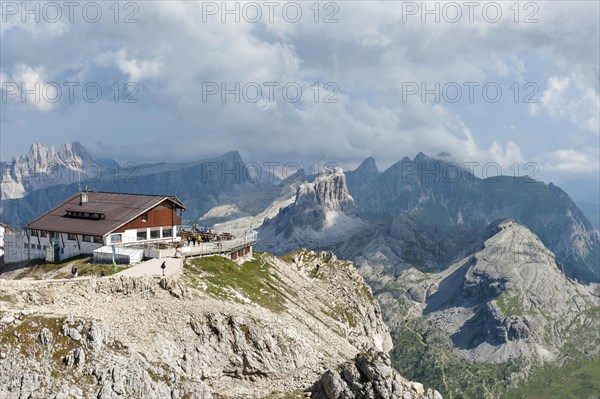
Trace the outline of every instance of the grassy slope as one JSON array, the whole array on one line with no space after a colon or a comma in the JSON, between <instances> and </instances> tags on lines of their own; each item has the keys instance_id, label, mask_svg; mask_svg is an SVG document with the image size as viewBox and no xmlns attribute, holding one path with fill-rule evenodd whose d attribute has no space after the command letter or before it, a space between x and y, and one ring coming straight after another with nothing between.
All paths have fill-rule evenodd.
<instances>
[{"instance_id":1,"label":"grassy slope","mask_svg":"<svg viewBox=\"0 0 600 399\"><path fill-rule=\"evenodd\" d=\"M532 377L527 384L506 393L502 398L513 399L550 399L554 398L559 399L575 399L600 398L600 356L596 356L591 359L584 359L560 368L554 367L549 367L538 370Z\"/></svg>"},{"instance_id":2,"label":"grassy slope","mask_svg":"<svg viewBox=\"0 0 600 399\"><path fill-rule=\"evenodd\" d=\"M462 361L446 349L449 343L443 333L430 332L424 333L424 324L416 319L405 323L402 329L393 335L394 347L391 353L393 363L403 376L411 380L416 380L441 392L444 398L453 399L465 399L470 398L477 399L493 397L498 397L506 384L506 380L511 372L517 371L517 364L472 364Z\"/></svg>"},{"instance_id":3,"label":"grassy slope","mask_svg":"<svg viewBox=\"0 0 600 399\"><path fill-rule=\"evenodd\" d=\"M195 287L199 288L203 284L207 284L204 288L207 293L221 299L236 299L235 292L239 293L253 302L271 310L280 312L285 310L285 299L277 280L270 272L270 264L262 259L263 254L255 253L253 259L241 265L219 256L206 257L191 259L185 269L185 275Z\"/></svg>"},{"instance_id":4,"label":"grassy slope","mask_svg":"<svg viewBox=\"0 0 600 399\"><path fill-rule=\"evenodd\" d=\"M35 260L29 261L27 265L19 268L17 274L12 278L17 279L49 279L68 278L73 277L71 270L72 265L77 267L79 276L102 276L100 275L108 276L113 274L113 265L105 264L92 263L92 258L89 256L76 256L57 263L48 263L43 260ZM9 272L14 271L7 268L5 269L0 268L0 277L2 272ZM118 271L124 270L125 266L119 265Z\"/></svg>"}]
</instances>

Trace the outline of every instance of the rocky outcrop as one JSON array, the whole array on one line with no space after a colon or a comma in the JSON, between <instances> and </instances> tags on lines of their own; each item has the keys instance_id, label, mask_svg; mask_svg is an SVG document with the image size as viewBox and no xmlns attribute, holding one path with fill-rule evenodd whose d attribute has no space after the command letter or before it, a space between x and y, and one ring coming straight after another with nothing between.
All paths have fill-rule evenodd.
<instances>
[{"instance_id":1,"label":"rocky outcrop","mask_svg":"<svg viewBox=\"0 0 600 399\"><path fill-rule=\"evenodd\" d=\"M312 399L356 399L369 398L392 399L442 399L441 394L434 390L424 388L422 384L406 380L393 369L389 357L384 353L368 353L366 354L358 354L355 359L341 364L337 370L329 370L324 373L316 384L310 390Z\"/></svg>"},{"instance_id":2,"label":"rocky outcrop","mask_svg":"<svg viewBox=\"0 0 600 399\"><path fill-rule=\"evenodd\" d=\"M301 184L297 190L294 202L281 210L274 218L265 220L260 229L261 239L257 247L273 253L284 253L300 247L322 248L328 244L338 242L347 238L366 226L359 217L353 200L348 191L344 173L341 168L325 169L313 182Z\"/></svg>"},{"instance_id":3,"label":"rocky outcrop","mask_svg":"<svg viewBox=\"0 0 600 399\"><path fill-rule=\"evenodd\" d=\"M166 279L113 277L53 284L3 280L0 293L0 397L5 398L140 398L258 398L302 392L313 385L323 373L361 353L387 353L392 348L391 337L381 317L381 311L370 290L350 263L338 260L332 253L300 250L281 258L260 254L244 266L218 257L189 261L182 276ZM373 384L393 387L398 376L377 371L373 375Z\"/></svg>"},{"instance_id":4,"label":"rocky outcrop","mask_svg":"<svg viewBox=\"0 0 600 399\"><path fill-rule=\"evenodd\" d=\"M327 211L340 211L349 214L356 212L353 200L348 191L344 173L340 167L333 169L326 169L316 177L314 182L302 185L298 188L294 205L300 211L317 207Z\"/></svg>"}]
</instances>

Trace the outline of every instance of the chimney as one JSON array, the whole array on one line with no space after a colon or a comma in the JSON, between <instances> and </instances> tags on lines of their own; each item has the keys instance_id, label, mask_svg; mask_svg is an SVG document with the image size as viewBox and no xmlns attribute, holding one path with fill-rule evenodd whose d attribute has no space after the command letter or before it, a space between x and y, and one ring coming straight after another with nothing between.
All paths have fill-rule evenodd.
<instances>
[{"instance_id":1,"label":"chimney","mask_svg":"<svg viewBox=\"0 0 600 399\"><path fill-rule=\"evenodd\" d=\"M85 190L80 193L80 206L88 202L88 195L87 190Z\"/></svg>"}]
</instances>

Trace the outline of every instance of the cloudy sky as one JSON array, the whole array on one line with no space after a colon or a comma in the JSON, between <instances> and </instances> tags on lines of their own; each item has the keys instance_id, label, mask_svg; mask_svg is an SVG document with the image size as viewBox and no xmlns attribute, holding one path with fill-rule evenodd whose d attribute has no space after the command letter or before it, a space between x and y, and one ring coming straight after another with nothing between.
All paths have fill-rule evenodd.
<instances>
[{"instance_id":1,"label":"cloudy sky","mask_svg":"<svg viewBox=\"0 0 600 399\"><path fill-rule=\"evenodd\" d=\"M513 174L516 162L521 175L533 161L539 178L547 180L597 179L599 171L599 3L595 1L466 2L416 2L206 2L184 1L80 2L70 7L63 2L29 2L24 10L21 2L3 1L1 21L1 160L26 152L33 141L48 145L79 140L96 156L111 156L117 160L150 161L196 160L238 149L247 161L331 161L352 167L368 156L376 157L380 168L420 151L460 162L497 162L506 174Z\"/></svg>"}]
</instances>

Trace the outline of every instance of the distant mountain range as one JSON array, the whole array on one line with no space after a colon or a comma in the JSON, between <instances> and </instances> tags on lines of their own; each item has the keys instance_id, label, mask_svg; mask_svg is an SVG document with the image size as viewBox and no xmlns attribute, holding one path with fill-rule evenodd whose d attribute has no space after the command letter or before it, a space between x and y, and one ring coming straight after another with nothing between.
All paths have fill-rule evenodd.
<instances>
[{"instance_id":1,"label":"distant mountain range","mask_svg":"<svg viewBox=\"0 0 600 399\"><path fill-rule=\"evenodd\" d=\"M238 228L258 227L263 221L258 216L271 218L262 228L265 244L277 252L299 246L334 246L337 252L361 264L397 270L411 264L425 271L441 270L470 251L487 224L499 219L512 218L531 229L556 256L569 276L584 281L600 281L599 262L600 236L598 231L565 192L555 185L542 183L526 177L517 178L505 176L481 179L453 164L419 154L413 159L405 157L384 171L379 171L373 158L368 158L354 171L328 171L322 176L304 176L303 171L291 178L269 182L254 180L238 152L233 151L216 158L194 162L130 164L118 164L112 160L95 161L80 143L62 144L59 151L33 143L29 153L2 165L2 200L0 204L0 220L14 226L22 225L86 185L93 190L177 195L187 206L186 219L209 224L247 218ZM284 205L281 211L273 204Z\"/></svg>"},{"instance_id":2,"label":"distant mountain range","mask_svg":"<svg viewBox=\"0 0 600 399\"><path fill-rule=\"evenodd\" d=\"M269 242L264 245L276 252L282 252L299 245L320 246L336 250L340 255L353 260L356 264L385 269L387 273L395 273L412 265L423 271L438 271L471 252L488 225L498 219L513 218L531 229L556 255L568 276L583 281L600 281L599 265L600 234L565 192L553 184L545 184L526 177L517 178L502 176L482 180L463 169L450 168L448 163L419 154L413 159L405 158L381 173L372 158L365 160L356 170L345 172L345 179L332 174L325 174L316 178L317 183L305 183L327 187L325 181L331 180L335 190L321 194L326 202L313 200L312 206L307 205L307 199L299 193L294 204L283 210L273 219L265 223L262 228ZM316 209L331 210L331 204L347 203L346 209L339 212L337 229L331 229L325 241L318 239L319 230L313 220L310 224L311 234L307 235L307 227L300 216L312 208L312 214L324 223L328 217L334 220L327 212L317 215ZM350 225L363 227L348 236L348 229ZM340 235L336 241L336 230Z\"/></svg>"},{"instance_id":3,"label":"distant mountain range","mask_svg":"<svg viewBox=\"0 0 600 399\"><path fill-rule=\"evenodd\" d=\"M29 154L16 159L10 164L4 164L5 169L2 180L3 196L0 205L0 219L11 225L18 226L25 224L55 204L82 189L88 187L92 190L150 194L168 194L178 196L187 206L186 216L190 219L196 219L216 206L230 201L230 197L239 197L239 191L262 198L267 197L269 202L276 197L280 189L272 184L250 183L250 176L238 152L230 152L216 158L192 162L168 163L129 163L119 164L111 160L93 161L79 143L61 146L61 153L70 154L70 157L58 157L52 149L48 150L37 144L33 145Z\"/></svg>"}]
</instances>

